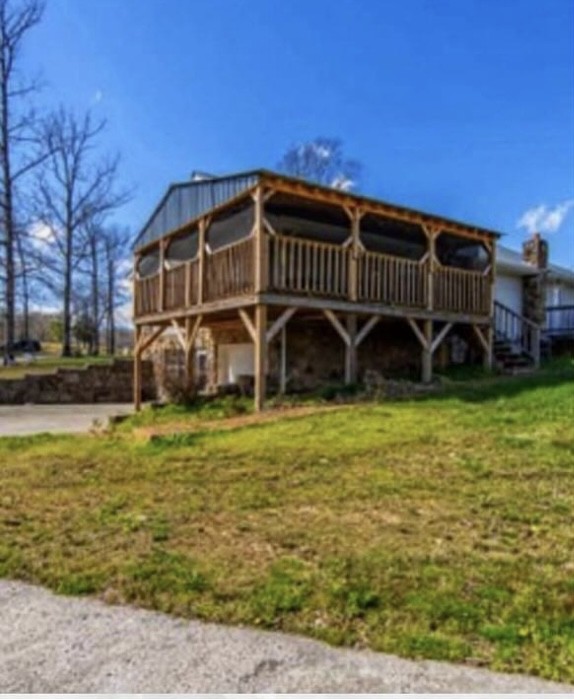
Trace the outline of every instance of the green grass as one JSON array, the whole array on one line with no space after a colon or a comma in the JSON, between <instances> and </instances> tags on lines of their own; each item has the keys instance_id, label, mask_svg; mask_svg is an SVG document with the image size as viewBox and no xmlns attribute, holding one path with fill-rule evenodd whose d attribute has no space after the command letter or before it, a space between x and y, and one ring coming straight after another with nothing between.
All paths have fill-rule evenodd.
<instances>
[{"instance_id":1,"label":"green grass","mask_svg":"<svg viewBox=\"0 0 574 699\"><path fill-rule=\"evenodd\" d=\"M362 403L308 416L226 430L202 429L205 410L237 415L237 402L148 412L104 436L15 438L0 440L0 575L36 582L67 594L95 594L110 602L127 602L184 616L298 632L339 644L368 648L410 656L473 662L501 670L531 673L557 680L574 682L574 370L564 363L530 379L489 379L452 386L442 395L398 402ZM148 443L131 439L131 427L196 418L198 430L177 436L167 435Z\"/></svg>"},{"instance_id":2,"label":"green grass","mask_svg":"<svg viewBox=\"0 0 574 699\"><path fill-rule=\"evenodd\" d=\"M100 363L108 363L111 361L109 357L103 356L63 357L47 355L38 357L34 362L27 364L15 364L8 366L0 366L0 379L18 379L23 377L27 374L39 374L54 373L58 368L73 367L71 368L83 367L89 364Z\"/></svg>"}]
</instances>

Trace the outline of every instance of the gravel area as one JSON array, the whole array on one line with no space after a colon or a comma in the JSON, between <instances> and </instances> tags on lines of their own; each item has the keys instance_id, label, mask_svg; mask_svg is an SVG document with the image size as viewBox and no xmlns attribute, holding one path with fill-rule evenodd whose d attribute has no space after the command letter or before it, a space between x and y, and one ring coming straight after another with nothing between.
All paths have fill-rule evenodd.
<instances>
[{"instance_id":1,"label":"gravel area","mask_svg":"<svg viewBox=\"0 0 574 699\"><path fill-rule=\"evenodd\" d=\"M411 661L372 652L335 649L321 643L300 637L177 619L169 616L128 607L109 606L95 599L61 597L41 588L17 582L0 581L0 693L64 693L130 693L349 692L450 692L454 693L491 692L503 693L574 692L574 687L523 676L498 674L483 669L426 661Z\"/></svg>"},{"instance_id":2,"label":"gravel area","mask_svg":"<svg viewBox=\"0 0 574 699\"><path fill-rule=\"evenodd\" d=\"M77 433L88 432L92 427L95 419L105 424L110 416L129 414L133 413L133 407L129 404L72 404L68 405L20 405L0 406L0 437L28 435L39 433Z\"/></svg>"}]
</instances>

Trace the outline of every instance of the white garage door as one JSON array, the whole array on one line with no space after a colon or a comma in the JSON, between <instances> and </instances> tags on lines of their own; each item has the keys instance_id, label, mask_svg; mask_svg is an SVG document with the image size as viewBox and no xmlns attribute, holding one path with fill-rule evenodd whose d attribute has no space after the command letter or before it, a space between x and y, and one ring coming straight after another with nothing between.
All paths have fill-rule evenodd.
<instances>
[{"instance_id":1,"label":"white garage door","mask_svg":"<svg viewBox=\"0 0 574 699\"><path fill-rule=\"evenodd\" d=\"M227 384L236 383L239 376L244 375L254 376L254 347L252 343L239 344L223 344L218 347L218 383L223 384Z\"/></svg>"}]
</instances>

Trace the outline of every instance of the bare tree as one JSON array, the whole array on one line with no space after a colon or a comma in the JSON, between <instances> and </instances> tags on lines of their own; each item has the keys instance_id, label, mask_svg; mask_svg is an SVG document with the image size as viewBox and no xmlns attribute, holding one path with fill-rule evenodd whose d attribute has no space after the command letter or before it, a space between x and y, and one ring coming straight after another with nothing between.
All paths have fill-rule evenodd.
<instances>
[{"instance_id":1,"label":"bare tree","mask_svg":"<svg viewBox=\"0 0 574 699\"><path fill-rule=\"evenodd\" d=\"M90 344L90 354L99 355L100 347L100 330L103 317L100 310L101 306L102 288L101 270L104 247L103 235L104 231L100 223L95 221L89 221L83 232L85 238L87 251L86 256L86 265L84 271L89 280L89 295L90 301L88 315L92 325L92 340Z\"/></svg>"},{"instance_id":2,"label":"bare tree","mask_svg":"<svg viewBox=\"0 0 574 699\"><path fill-rule=\"evenodd\" d=\"M355 189L359 184L362 168L359 162L344 157L342 141L334 138L318 137L308 142L292 145L285 153L277 166L280 171L291 176L312 181L324 185L347 191Z\"/></svg>"},{"instance_id":3,"label":"bare tree","mask_svg":"<svg viewBox=\"0 0 574 699\"><path fill-rule=\"evenodd\" d=\"M116 313L118 308L127 301L128 296L126 283L131 269L129 256L131 235L128 230L112 226L105 229L103 238L105 273L106 284L104 301L106 322L106 350L109 355L114 355L116 350L115 344L116 332Z\"/></svg>"},{"instance_id":4,"label":"bare tree","mask_svg":"<svg viewBox=\"0 0 574 699\"><path fill-rule=\"evenodd\" d=\"M50 154L37 180L36 210L38 220L50 230L46 265L60 285L63 307L63 333L62 356L71 355L72 323L72 302L74 274L87 253L86 238L80 234L93 222L101 219L128 200L128 194L116 189L118 157L100 159L94 158L93 151L106 122L94 122L90 114L78 118L72 113L61 109L45 123L44 136Z\"/></svg>"},{"instance_id":5,"label":"bare tree","mask_svg":"<svg viewBox=\"0 0 574 699\"><path fill-rule=\"evenodd\" d=\"M43 12L43 4L38 0L25 0L17 4L13 0L0 0L0 218L4 264L5 342L5 354L9 345L14 340L15 328L16 267L17 252L15 210L16 189L18 181L40 163L45 157L44 151L38 149L38 142L35 132L36 118L34 112L29 108L27 98L39 88L36 82L23 82L18 71L19 58L24 41L30 30L40 22Z\"/></svg>"}]
</instances>

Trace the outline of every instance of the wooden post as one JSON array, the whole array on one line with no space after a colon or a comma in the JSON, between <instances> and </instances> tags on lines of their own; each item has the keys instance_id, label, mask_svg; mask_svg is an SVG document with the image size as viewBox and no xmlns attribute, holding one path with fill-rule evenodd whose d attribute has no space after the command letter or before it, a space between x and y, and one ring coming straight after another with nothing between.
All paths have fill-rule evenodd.
<instances>
[{"instance_id":1,"label":"wooden post","mask_svg":"<svg viewBox=\"0 0 574 699\"><path fill-rule=\"evenodd\" d=\"M255 222L254 226L255 232L254 258L255 278L255 292L258 293L264 292L267 288L268 263L267 246L267 235L265 231L263 205L263 195L261 187L258 187L253 197L255 209Z\"/></svg>"},{"instance_id":2,"label":"wooden post","mask_svg":"<svg viewBox=\"0 0 574 699\"><path fill-rule=\"evenodd\" d=\"M493 340L494 333L492 325L487 328L485 335L485 337L487 344L487 348L485 348L483 365L486 370L492 370L494 365Z\"/></svg>"},{"instance_id":3,"label":"wooden post","mask_svg":"<svg viewBox=\"0 0 574 699\"><path fill-rule=\"evenodd\" d=\"M139 313L139 309L141 302L138 281L138 269L140 258L140 256L137 252L134 256L133 271L133 283L132 287L133 291L132 296L132 318L135 319ZM137 333L137 327L136 329L136 335Z\"/></svg>"},{"instance_id":4,"label":"wooden post","mask_svg":"<svg viewBox=\"0 0 574 699\"><path fill-rule=\"evenodd\" d=\"M267 339L266 335L267 329L267 306L258 304L255 309L255 329L256 333L254 350L255 358L254 366L255 380L255 411L261 411L264 405L266 390Z\"/></svg>"},{"instance_id":5,"label":"wooden post","mask_svg":"<svg viewBox=\"0 0 574 699\"><path fill-rule=\"evenodd\" d=\"M352 211L351 224L351 237L352 235L351 246L349 276L349 296L351 301L357 301L358 297L358 273L360 246L360 230L361 212L357 209Z\"/></svg>"},{"instance_id":6,"label":"wooden post","mask_svg":"<svg viewBox=\"0 0 574 699\"><path fill-rule=\"evenodd\" d=\"M422 350L422 374L421 378L423 383L430 383L432 379L432 346L433 320L425 320L423 323L423 332L426 344Z\"/></svg>"},{"instance_id":7,"label":"wooden post","mask_svg":"<svg viewBox=\"0 0 574 699\"><path fill-rule=\"evenodd\" d=\"M435 284L436 256L436 239L440 233L439 229L432 227L422 226L428 238L428 251L429 257L427 283L427 307L430 311L434 309L434 288Z\"/></svg>"},{"instance_id":8,"label":"wooden post","mask_svg":"<svg viewBox=\"0 0 574 699\"><path fill-rule=\"evenodd\" d=\"M356 383L357 379L357 347L356 343L357 325L357 318L355 314L347 314L347 331L349 338L349 342L345 347L346 352L345 371L345 383L350 384Z\"/></svg>"},{"instance_id":9,"label":"wooden post","mask_svg":"<svg viewBox=\"0 0 574 699\"><path fill-rule=\"evenodd\" d=\"M163 311L165 307L165 248L166 240L160 240L159 245L159 297L158 308L159 312Z\"/></svg>"},{"instance_id":10,"label":"wooden post","mask_svg":"<svg viewBox=\"0 0 574 699\"><path fill-rule=\"evenodd\" d=\"M142 330L140 326L135 326L134 349L133 372L133 400L135 411L139 412L141 408L141 357L140 342L142 335Z\"/></svg>"},{"instance_id":11,"label":"wooden post","mask_svg":"<svg viewBox=\"0 0 574 699\"><path fill-rule=\"evenodd\" d=\"M281 337L280 374L279 391L282 396L286 393L287 375L287 336L286 323L281 330Z\"/></svg>"},{"instance_id":12,"label":"wooden post","mask_svg":"<svg viewBox=\"0 0 574 699\"><path fill-rule=\"evenodd\" d=\"M198 305L202 305L204 302L205 287L206 267L205 249L206 245L206 219L203 218L199 220L198 236L199 270L198 271Z\"/></svg>"}]
</instances>

